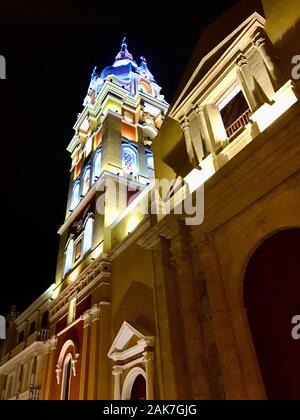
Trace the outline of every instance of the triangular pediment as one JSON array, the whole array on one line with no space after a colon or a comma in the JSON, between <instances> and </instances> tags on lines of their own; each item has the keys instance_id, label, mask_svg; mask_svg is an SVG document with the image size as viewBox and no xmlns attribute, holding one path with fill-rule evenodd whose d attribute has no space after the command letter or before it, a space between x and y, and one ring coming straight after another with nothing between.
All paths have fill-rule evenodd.
<instances>
[{"instance_id":1,"label":"triangular pediment","mask_svg":"<svg viewBox=\"0 0 300 420\"><path fill-rule=\"evenodd\" d=\"M148 332L140 326L130 324L125 320L116 336L108 353L108 357L114 360L125 360L133 356L143 352L147 347L152 347L155 341L155 337Z\"/></svg>"},{"instance_id":2,"label":"triangular pediment","mask_svg":"<svg viewBox=\"0 0 300 420\"><path fill-rule=\"evenodd\" d=\"M200 51L198 55L198 60L195 64L194 70L185 84L180 93L176 98L171 106L170 113L171 118L176 112L181 103L186 100L187 97L191 96L198 85L218 63L222 61L229 51L233 51L235 47L240 45L240 42L247 32L251 31L256 25L263 27L266 21L259 13L254 12L234 30L229 34L220 42L208 52L202 55L200 50L203 49L203 42L199 44Z\"/></svg>"}]
</instances>

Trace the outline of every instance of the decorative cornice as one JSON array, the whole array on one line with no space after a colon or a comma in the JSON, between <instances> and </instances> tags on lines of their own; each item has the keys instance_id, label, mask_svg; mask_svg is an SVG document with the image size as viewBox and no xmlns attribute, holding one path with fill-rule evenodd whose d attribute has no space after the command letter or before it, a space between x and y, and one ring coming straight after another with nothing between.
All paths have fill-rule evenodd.
<instances>
[{"instance_id":1,"label":"decorative cornice","mask_svg":"<svg viewBox=\"0 0 300 420\"><path fill-rule=\"evenodd\" d=\"M85 328L89 326L90 326L91 322L91 317L90 310L88 310L84 312L81 316L82 317L80 317L83 322L83 328Z\"/></svg>"},{"instance_id":2,"label":"decorative cornice","mask_svg":"<svg viewBox=\"0 0 300 420\"><path fill-rule=\"evenodd\" d=\"M199 90L205 89L206 85L210 84L215 74L220 74L220 69L224 68L228 69L228 66L234 58L236 48L246 48L250 42L249 37L250 33L253 32L253 27L257 27L258 25L263 26L266 22L264 18L256 12L255 12L250 16L238 27L230 34L208 54L202 58L193 73L190 79L186 84L180 95L172 107L169 111L169 116L176 119L183 113L187 113L190 108L190 105L199 94ZM190 86L195 80L195 79L205 65L225 44L226 46L226 50L218 60L210 68L188 93L187 92Z\"/></svg>"},{"instance_id":3,"label":"decorative cornice","mask_svg":"<svg viewBox=\"0 0 300 420\"><path fill-rule=\"evenodd\" d=\"M100 306L98 304L94 304L89 311L90 312L91 320L92 323L99 320L100 318Z\"/></svg>"},{"instance_id":4,"label":"decorative cornice","mask_svg":"<svg viewBox=\"0 0 300 420\"><path fill-rule=\"evenodd\" d=\"M251 36L251 38L253 45L257 48L258 48L267 44L267 37L262 27L257 27Z\"/></svg>"},{"instance_id":5,"label":"decorative cornice","mask_svg":"<svg viewBox=\"0 0 300 420\"><path fill-rule=\"evenodd\" d=\"M244 65L248 65L248 61L245 55L241 52L240 52L237 57L236 60L236 65L240 68L244 66Z\"/></svg>"},{"instance_id":6,"label":"decorative cornice","mask_svg":"<svg viewBox=\"0 0 300 420\"><path fill-rule=\"evenodd\" d=\"M50 352L56 350L57 346L58 339L56 335L53 335L48 341L49 350Z\"/></svg>"},{"instance_id":7,"label":"decorative cornice","mask_svg":"<svg viewBox=\"0 0 300 420\"><path fill-rule=\"evenodd\" d=\"M142 332L132 325L125 321L124 321L118 333L115 338L107 356L114 361L125 361L131 358L140 354L150 348L154 347L155 341L155 337L151 335L146 332ZM131 341L134 336L137 340L136 343L128 347L128 345Z\"/></svg>"},{"instance_id":8,"label":"decorative cornice","mask_svg":"<svg viewBox=\"0 0 300 420\"><path fill-rule=\"evenodd\" d=\"M116 366L113 366L113 368L112 372L113 376L120 376L122 374L123 370L121 366L118 365L114 365Z\"/></svg>"},{"instance_id":9,"label":"decorative cornice","mask_svg":"<svg viewBox=\"0 0 300 420\"><path fill-rule=\"evenodd\" d=\"M95 285L105 279L109 279L111 274L110 271L111 262L106 259L101 258L89 266L74 282L69 284L57 297L52 303L49 309L49 313L50 319L53 323L53 319L60 315L62 312L67 311L69 300L75 293L79 297L83 294L89 289L91 285Z\"/></svg>"},{"instance_id":10,"label":"decorative cornice","mask_svg":"<svg viewBox=\"0 0 300 420\"><path fill-rule=\"evenodd\" d=\"M49 347L48 342L42 342L36 341L29 346L27 347L15 356L11 358L6 362L0 366L0 374L4 374L7 370L12 370L10 369L19 363L24 363L25 360L32 355L37 354L47 354L49 350Z\"/></svg>"},{"instance_id":11,"label":"decorative cornice","mask_svg":"<svg viewBox=\"0 0 300 420\"><path fill-rule=\"evenodd\" d=\"M145 364L150 363L154 360L155 356L154 351L145 351L144 353L143 351L144 362Z\"/></svg>"},{"instance_id":12,"label":"decorative cornice","mask_svg":"<svg viewBox=\"0 0 300 420\"><path fill-rule=\"evenodd\" d=\"M180 123L182 130L189 129L190 127L190 123L187 117L184 117L184 118Z\"/></svg>"},{"instance_id":13,"label":"decorative cornice","mask_svg":"<svg viewBox=\"0 0 300 420\"><path fill-rule=\"evenodd\" d=\"M25 322L34 314L39 310L42 308L48 309L48 307L50 304L53 292L55 288L55 284L53 284L40 296L24 311L16 318L14 322L19 326L24 322Z\"/></svg>"},{"instance_id":14,"label":"decorative cornice","mask_svg":"<svg viewBox=\"0 0 300 420\"><path fill-rule=\"evenodd\" d=\"M162 238L170 240L174 238L178 234L179 230L178 222L181 220L174 215L168 215L165 217L155 225L148 230L144 235L142 239L141 239L136 243L142 248L148 250L152 250L158 247L159 243Z\"/></svg>"}]
</instances>

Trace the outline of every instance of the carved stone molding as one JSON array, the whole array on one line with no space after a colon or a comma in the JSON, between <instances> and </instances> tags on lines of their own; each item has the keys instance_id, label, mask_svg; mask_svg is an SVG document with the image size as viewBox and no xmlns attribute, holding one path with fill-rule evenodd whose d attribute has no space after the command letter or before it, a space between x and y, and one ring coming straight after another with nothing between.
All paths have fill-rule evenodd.
<instances>
[{"instance_id":1,"label":"carved stone molding","mask_svg":"<svg viewBox=\"0 0 300 420\"><path fill-rule=\"evenodd\" d=\"M143 361L145 364L153 362L155 357L154 351L146 351L142 353L143 355Z\"/></svg>"},{"instance_id":2,"label":"carved stone molding","mask_svg":"<svg viewBox=\"0 0 300 420\"><path fill-rule=\"evenodd\" d=\"M277 91L281 87L284 82L284 78L278 66L274 55L273 46L267 35L262 27L258 27L253 33L251 38L254 46L260 53L267 70L268 70L274 90Z\"/></svg>"},{"instance_id":3,"label":"carved stone molding","mask_svg":"<svg viewBox=\"0 0 300 420\"><path fill-rule=\"evenodd\" d=\"M108 260L103 258L97 261L85 270L74 282L69 284L66 289L61 292L53 302L49 310L50 319L54 317L57 313L63 310L67 311L69 300L75 294L81 293L88 289L89 285L98 281L109 279L111 274L110 271L111 262Z\"/></svg>"},{"instance_id":4,"label":"carved stone molding","mask_svg":"<svg viewBox=\"0 0 300 420\"><path fill-rule=\"evenodd\" d=\"M114 367L113 365L112 375L115 376L121 376L123 372L123 370L122 366L116 365Z\"/></svg>"},{"instance_id":5,"label":"carved stone molding","mask_svg":"<svg viewBox=\"0 0 300 420\"><path fill-rule=\"evenodd\" d=\"M246 65L248 65L248 60L244 54L243 53L239 53L239 54L236 59L236 65L240 68L241 68Z\"/></svg>"},{"instance_id":6,"label":"carved stone molding","mask_svg":"<svg viewBox=\"0 0 300 420\"><path fill-rule=\"evenodd\" d=\"M91 322L92 322L92 318L90 312L90 310L85 311L81 316L81 320L83 321L83 328L85 328L89 326L90 326Z\"/></svg>"},{"instance_id":7,"label":"carved stone molding","mask_svg":"<svg viewBox=\"0 0 300 420\"><path fill-rule=\"evenodd\" d=\"M56 373L56 380L58 385L60 384L61 380L62 369L57 367L55 371Z\"/></svg>"},{"instance_id":8,"label":"carved stone molding","mask_svg":"<svg viewBox=\"0 0 300 420\"><path fill-rule=\"evenodd\" d=\"M190 128L190 123L187 117L185 117L180 123L181 127L183 131Z\"/></svg>"},{"instance_id":9,"label":"carved stone molding","mask_svg":"<svg viewBox=\"0 0 300 420\"><path fill-rule=\"evenodd\" d=\"M99 320L100 318L100 306L98 304L94 304L89 311L91 317L91 321L92 323Z\"/></svg>"},{"instance_id":10,"label":"carved stone molding","mask_svg":"<svg viewBox=\"0 0 300 420\"><path fill-rule=\"evenodd\" d=\"M267 44L267 40L266 35L263 30L262 28L257 28L253 33L251 39L252 37L252 42L255 47L258 48Z\"/></svg>"},{"instance_id":11,"label":"carved stone molding","mask_svg":"<svg viewBox=\"0 0 300 420\"><path fill-rule=\"evenodd\" d=\"M54 335L48 340L49 350L50 352L56 350L57 346L58 339L56 335Z\"/></svg>"}]
</instances>

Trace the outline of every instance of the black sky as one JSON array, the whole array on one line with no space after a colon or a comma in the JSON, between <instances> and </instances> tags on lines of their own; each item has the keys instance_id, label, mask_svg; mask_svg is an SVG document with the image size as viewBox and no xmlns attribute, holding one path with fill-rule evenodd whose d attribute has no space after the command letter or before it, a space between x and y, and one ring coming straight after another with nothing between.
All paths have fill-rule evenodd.
<instances>
[{"instance_id":1,"label":"black sky","mask_svg":"<svg viewBox=\"0 0 300 420\"><path fill-rule=\"evenodd\" d=\"M183 4L160 2L121 3L97 1L82 1L76 5L72 2L16 2L2 0L0 7L0 54L7 59L7 80L0 80L0 109L2 180L1 186L2 232L2 259L0 279L0 314L5 312L12 303L23 309L44 291L54 280L58 247L57 231L64 218L69 177L70 159L65 150L73 135L73 127L77 115L82 109L82 103L88 87L90 75L95 64L103 67L111 64L119 49L123 33L127 35L129 50L137 60L143 54L147 59L149 67L162 87L167 100L171 101L202 28L208 24L236 1L230 0L219 2L199 2Z\"/></svg>"}]
</instances>

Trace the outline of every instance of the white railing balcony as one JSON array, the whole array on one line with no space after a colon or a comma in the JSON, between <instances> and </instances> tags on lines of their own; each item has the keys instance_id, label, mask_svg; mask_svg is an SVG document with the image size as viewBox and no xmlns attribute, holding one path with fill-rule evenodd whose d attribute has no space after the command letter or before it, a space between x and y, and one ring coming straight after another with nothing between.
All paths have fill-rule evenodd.
<instances>
[{"instance_id":1,"label":"white railing balcony","mask_svg":"<svg viewBox=\"0 0 300 420\"><path fill-rule=\"evenodd\" d=\"M244 127L250 123L250 119L251 111L252 110L248 109L236 120L228 127L226 128L226 132L229 139L240 129L243 127Z\"/></svg>"},{"instance_id":2,"label":"white railing balcony","mask_svg":"<svg viewBox=\"0 0 300 420\"><path fill-rule=\"evenodd\" d=\"M32 333L26 340L26 346L28 346L32 344L33 342L38 341L46 341L48 338L48 329L40 329L42 330L37 330Z\"/></svg>"},{"instance_id":3,"label":"white railing balcony","mask_svg":"<svg viewBox=\"0 0 300 420\"><path fill-rule=\"evenodd\" d=\"M29 391L28 398L30 400L39 400L40 388L40 386L31 386Z\"/></svg>"}]
</instances>

